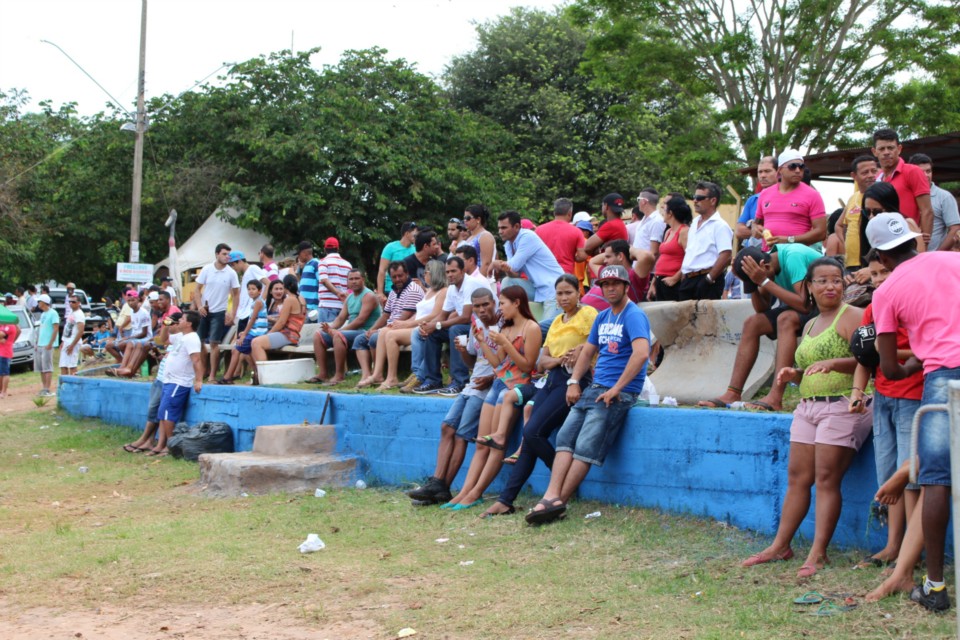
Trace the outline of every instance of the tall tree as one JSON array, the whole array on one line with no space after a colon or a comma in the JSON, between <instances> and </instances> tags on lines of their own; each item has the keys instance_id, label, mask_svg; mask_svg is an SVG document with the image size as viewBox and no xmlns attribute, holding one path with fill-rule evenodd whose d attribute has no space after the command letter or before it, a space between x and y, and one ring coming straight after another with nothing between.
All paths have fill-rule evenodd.
<instances>
[{"instance_id":1,"label":"tall tree","mask_svg":"<svg viewBox=\"0 0 960 640\"><path fill-rule=\"evenodd\" d=\"M523 204L535 211L548 209L554 198L568 196L581 208L596 208L603 194L615 190L633 193L647 186L686 190L698 179L709 177L721 180L727 177L726 164L733 156L728 143L711 115L711 110L676 92L649 101L637 99L611 83L598 83L590 74L581 72L589 32L571 23L562 12L519 9L477 27L478 45L474 51L454 59L443 77L455 104L497 121L517 137L508 166L530 177L534 184L533 201Z\"/></svg>"},{"instance_id":2,"label":"tall tree","mask_svg":"<svg viewBox=\"0 0 960 640\"><path fill-rule=\"evenodd\" d=\"M579 0L571 12L580 23L591 25L598 34L591 40L588 54L593 70L616 79L624 86L647 95L680 90L692 96L707 96L722 104L724 120L733 128L746 158L752 160L775 147L798 146L817 151L848 142L863 131L875 92L899 72L929 69L960 43L960 15L957 0L669 0Z\"/></svg>"}]
</instances>

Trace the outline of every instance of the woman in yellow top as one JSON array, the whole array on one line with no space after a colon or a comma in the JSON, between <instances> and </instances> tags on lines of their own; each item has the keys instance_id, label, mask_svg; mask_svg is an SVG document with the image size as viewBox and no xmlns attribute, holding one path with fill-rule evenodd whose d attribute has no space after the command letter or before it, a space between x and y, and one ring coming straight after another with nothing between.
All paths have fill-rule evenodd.
<instances>
[{"instance_id":1,"label":"woman in yellow top","mask_svg":"<svg viewBox=\"0 0 960 640\"><path fill-rule=\"evenodd\" d=\"M787 491L776 536L771 546L742 562L745 567L792 558L791 540L809 511L811 486L816 486L815 530L813 542L806 560L797 574L797 578L810 578L827 563L827 548L838 521L842 505L841 482L854 456L872 430L872 407L861 413L851 412L850 399L856 362L850 350L850 337L861 323L863 310L843 304L844 274L839 262L833 258L820 258L809 265L805 283L819 310L819 315L808 322L796 352L797 368L782 368L777 375L777 383L799 382L802 400L795 411L791 428Z\"/></svg>"},{"instance_id":2,"label":"woman in yellow top","mask_svg":"<svg viewBox=\"0 0 960 640\"><path fill-rule=\"evenodd\" d=\"M538 370L548 372L542 383L529 383L515 388L505 394L500 424L496 433L491 435L488 446L505 444L516 408L524 405L523 445L519 453L508 481L498 499L482 516L487 517L515 513L514 500L534 470L538 457L551 469L555 452L549 440L550 435L563 424L570 408L566 400L567 381L598 313L592 306L580 305L580 291L576 276L565 274L558 278L555 287L557 302L564 312L555 318L549 329L538 363ZM592 378L588 373L580 382L581 389L588 387Z\"/></svg>"}]
</instances>

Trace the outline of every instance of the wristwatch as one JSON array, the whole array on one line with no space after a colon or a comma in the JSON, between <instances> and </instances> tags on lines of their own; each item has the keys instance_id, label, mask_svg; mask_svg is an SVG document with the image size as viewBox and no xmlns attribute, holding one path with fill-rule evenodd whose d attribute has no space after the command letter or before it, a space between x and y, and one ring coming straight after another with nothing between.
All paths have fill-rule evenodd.
<instances>
[{"instance_id":1,"label":"wristwatch","mask_svg":"<svg viewBox=\"0 0 960 640\"><path fill-rule=\"evenodd\" d=\"M579 380L578 380L571 378L566 382L567 386L578 385L579 385Z\"/></svg>"},{"instance_id":2,"label":"wristwatch","mask_svg":"<svg viewBox=\"0 0 960 640\"><path fill-rule=\"evenodd\" d=\"M791 244L795 243L795 236L791 236L793 235L789 236L788 235L787 242Z\"/></svg>"},{"instance_id":3,"label":"wristwatch","mask_svg":"<svg viewBox=\"0 0 960 640\"><path fill-rule=\"evenodd\" d=\"M435 326L435 328L438 332L439 331L443 328L442 326L442 322L438 321Z\"/></svg>"}]
</instances>

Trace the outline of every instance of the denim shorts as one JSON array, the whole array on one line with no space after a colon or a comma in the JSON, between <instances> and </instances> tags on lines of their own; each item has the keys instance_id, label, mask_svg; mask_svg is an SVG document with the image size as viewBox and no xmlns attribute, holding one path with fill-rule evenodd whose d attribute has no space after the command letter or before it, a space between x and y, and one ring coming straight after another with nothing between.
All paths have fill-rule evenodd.
<instances>
[{"instance_id":1,"label":"denim shorts","mask_svg":"<svg viewBox=\"0 0 960 640\"><path fill-rule=\"evenodd\" d=\"M320 323L324 322L331 323L337 318L341 309L324 307L320 307L317 309L318 313L317 322Z\"/></svg>"},{"instance_id":2,"label":"denim shorts","mask_svg":"<svg viewBox=\"0 0 960 640\"><path fill-rule=\"evenodd\" d=\"M368 351L376 348L379 336L379 330L372 334L369 338L366 336L366 332L363 332L355 338L352 344L353 351Z\"/></svg>"},{"instance_id":3,"label":"denim shorts","mask_svg":"<svg viewBox=\"0 0 960 640\"><path fill-rule=\"evenodd\" d=\"M156 424L158 421L158 413L163 391L163 383L160 379L155 379L151 386L149 394L149 402L148 407L147 422Z\"/></svg>"},{"instance_id":4,"label":"denim shorts","mask_svg":"<svg viewBox=\"0 0 960 640\"><path fill-rule=\"evenodd\" d=\"M920 405L920 400L889 397L875 391L873 406L873 428L875 461L878 485L883 485L909 457L911 445L910 439L913 418ZM916 490L920 487L911 483L907 488Z\"/></svg>"},{"instance_id":5,"label":"denim shorts","mask_svg":"<svg viewBox=\"0 0 960 640\"><path fill-rule=\"evenodd\" d=\"M443 419L442 424L448 427L456 429L456 436L467 441L473 441L477 436L481 411L484 403L484 397L480 395L465 395L459 394Z\"/></svg>"},{"instance_id":6,"label":"denim shorts","mask_svg":"<svg viewBox=\"0 0 960 640\"><path fill-rule=\"evenodd\" d=\"M10 376L10 371L11 363L12 359L7 357L0 357L0 376Z\"/></svg>"},{"instance_id":7,"label":"denim shorts","mask_svg":"<svg viewBox=\"0 0 960 640\"><path fill-rule=\"evenodd\" d=\"M158 418L163 421L168 421L176 423L180 421L185 411L192 388L188 386L182 386L174 384L164 384L160 404L158 410Z\"/></svg>"},{"instance_id":8,"label":"denim shorts","mask_svg":"<svg viewBox=\"0 0 960 640\"><path fill-rule=\"evenodd\" d=\"M596 399L610 388L597 384L591 384L582 394L580 399L571 409L556 437L556 451L572 453L574 459L596 466L602 466L606 456L636 400L638 394L621 391L618 400L608 406L603 402Z\"/></svg>"},{"instance_id":9,"label":"denim shorts","mask_svg":"<svg viewBox=\"0 0 960 640\"><path fill-rule=\"evenodd\" d=\"M356 330L338 330L345 338L348 349L352 347L358 336L362 335L366 332L360 328ZM333 336L325 332L321 332L320 334L324 343L327 348L333 348Z\"/></svg>"},{"instance_id":10,"label":"denim shorts","mask_svg":"<svg viewBox=\"0 0 960 640\"><path fill-rule=\"evenodd\" d=\"M202 343L207 344L213 343L217 344L221 343L225 335L226 331L225 316L227 311L211 312L202 317L197 332Z\"/></svg>"},{"instance_id":11,"label":"denim shorts","mask_svg":"<svg viewBox=\"0 0 960 640\"><path fill-rule=\"evenodd\" d=\"M489 391L484 400L484 403L495 406L502 404L504 394L510 389L499 379L495 379Z\"/></svg>"},{"instance_id":12,"label":"denim shorts","mask_svg":"<svg viewBox=\"0 0 960 640\"><path fill-rule=\"evenodd\" d=\"M950 422L948 412L937 411L929 413L922 418L919 433L918 450L919 464L918 483L923 486L932 485L951 486L950 439ZM921 406L932 404L947 404L949 391L948 382L952 380L960 380L960 367L956 368L942 368L925 375Z\"/></svg>"}]
</instances>

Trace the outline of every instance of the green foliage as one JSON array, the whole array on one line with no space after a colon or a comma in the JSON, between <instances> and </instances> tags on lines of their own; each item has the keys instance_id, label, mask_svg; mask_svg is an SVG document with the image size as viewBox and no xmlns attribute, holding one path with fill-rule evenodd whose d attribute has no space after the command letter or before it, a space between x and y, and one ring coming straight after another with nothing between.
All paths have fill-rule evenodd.
<instances>
[{"instance_id":1,"label":"green foliage","mask_svg":"<svg viewBox=\"0 0 960 640\"><path fill-rule=\"evenodd\" d=\"M611 82L652 99L674 92L721 104L722 118L733 130L747 159L790 145L818 151L856 139L876 123L875 110L890 118L920 117L925 130L956 128L956 101L948 108L925 114L893 108L893 104L945 94L926 81L931 73L936 80L955 73L957 47L960 42L960 13L955 0L766 0L755 2L703 3L696 0L673 0L669 3L646 0L580 0L569 12L576 22L594 30L587 49L588 69ZM897 74L907 71L922 76L918 86L901 92L896 84ZM889 122L896 127L910 128L910 119ZM877 97L888 104L876 110Z\"/></svg>"},{"instance_id":2,"label":"green foliage","mask_svg":"<svg viewBox=\"0 0 960 640\"><path fill-rule=\"evenodd\" d=\"M708 177L723 182L729 179L727 163L734 157L709 109L673 92L652 101L641 100L611 83L597 83L591 75L582 71L589 32L567 20L563 14L515 8L510 14L477 27L479 44L477 50L453 60L444 77L454 103L498 122L513 134L517 140L508 165L513 171L528 176L534 185L530 205L533 211L544 211L557 196L571 197L578 208L595 210L603 194L616 190L629 195L647 186L688 191L694 181Z\"/></svg>"}]
</instances>

